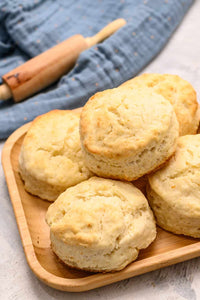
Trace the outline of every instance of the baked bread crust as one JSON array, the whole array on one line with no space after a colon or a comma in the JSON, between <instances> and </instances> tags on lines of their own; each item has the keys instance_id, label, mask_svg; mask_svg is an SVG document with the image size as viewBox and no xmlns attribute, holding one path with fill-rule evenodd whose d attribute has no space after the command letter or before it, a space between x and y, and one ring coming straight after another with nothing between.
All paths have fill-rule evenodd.
<instances>
[{"instance_id":1,"label":"baked bread crust","mask_svg":"<svg viewBox=\"0 0 200 300\"><path fill-rule=\"evenodd\" d=\"M200 146L200 134L195 135L188 135L179 138L177 148L175 154L164 168L159 170L153 174L148 176L147 197L155 215L158 225L163 228L174 233L191 236L196 238L200 238L200 154L199 150Z\"/></svg>"},{"instance_id":2,"label":"baked bread crust","mask_svg":"<svg viewBox=\"0 0 200 300\"><path fill-rule=\"evenodd\" d=\"M190 83L177 75L169 74L145 73L132 79L127 81L120 86L122 87L131 88L131 89L147 87L152 89L154 92L159 94L166 98L172 105L176 114L179 125L179 134L180 136L189 134L193 134L197 133L198 125L199 127L200 115L198 105L196 92Z\"/></svg>"},{"instance_id":3,"label":"baked bread crust","mask_svg":"<svg viewBox=\"0 0 200 300\"><path fill-rule=\"evenodd\" d=\"M49 201L53 201L67 188L89 178L92 174L85 165L83 160L80 141L79 130L79 126L80 112L76 111L54 110L38 117L34 120L24 139L21 150L19 160L19 171L21 176L24 181L26 190L31 193Z\"/></svg>"},{"instance_id":4,"label":"baked bread crust","mask_svg":"<svg viewBox=\"0 0 200 300\"><path fill-rule=\"evenodd\" d=\"M86 164L91 171L102 177L132 181L150 172L166 161L175 151L178 135L178 123L173 109L171 105L166 99L147 88L135 90L128 90L125 88L115 88L117 89L108 90L98 93L91 97L82 110L80 121L80 133L83 152Z\"/></svg>"},{"instance_id":5,"label":"baked bread crust","mask_svg":"<svg viewBox=\"0 0 200 300\"><path fill-rule=\"evenodd\" d=\"M46 216L46 220L50 228L52 249L63 262L72 267L95 272L105 272L121 270L128 264L136 259L140 249L146 248L156 238L156 228L154 218L147 201L143 194L135 187L130 183L126 183L104 178L93 177L88 180L68 189L58 197L58 198L48 209Z\"/></svg>"}]
</instances>

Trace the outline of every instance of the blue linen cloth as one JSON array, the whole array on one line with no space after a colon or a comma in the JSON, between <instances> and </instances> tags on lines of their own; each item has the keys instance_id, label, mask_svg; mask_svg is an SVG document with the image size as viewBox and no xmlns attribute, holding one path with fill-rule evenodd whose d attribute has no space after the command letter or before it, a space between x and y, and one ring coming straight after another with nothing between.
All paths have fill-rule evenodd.
<instances>
[{"instance_id":1,"label":"blue linen cloth","mask_svg":"<svg viewBox=\"0 0 200 300\"><path fill-rule=\"evenodd\" d=\"M128 24L122 28L102 43L82 52L73 69L49 89L43 91L23 102L15 104L12 100L0 103L0 138L5 138L21 125L32 120L38 115L53 109L70 109L84 105L90 96L98 91L115 87L134 76L159 53L193 2L192 0L92 0L55 0L0 0L0 76L58 43L78 33L85 37L94 35L107 24L117 18L125 18Z\"/></svg>"}]
</instances>

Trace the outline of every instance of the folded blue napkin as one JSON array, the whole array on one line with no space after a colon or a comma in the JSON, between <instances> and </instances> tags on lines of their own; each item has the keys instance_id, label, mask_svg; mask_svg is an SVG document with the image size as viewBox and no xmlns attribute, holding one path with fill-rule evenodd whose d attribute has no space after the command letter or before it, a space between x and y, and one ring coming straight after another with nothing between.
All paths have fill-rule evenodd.
<instances>
[{"instance_id":1,"label":"folded blue napkin","mask_svg":"<svg viewBox=\"0 0 200 300\"><path fill-rule=\"evenodd\" d=\"M193 2L192 0L92 0L55 0L0 0L0 76L35 56L75 34L80 33L85 37L94 35L107 24L117 18L125 18L128 24L122 28L102 43L81 53L74 68L54 85L23 102L15 104L12 100L0 103L0 139L5 138L21 125L32 120L38 115L53 109L70 109L84 105L90 96L98 91L115 87L134 76L159 53Z\"/></svg>"}]
</instances>

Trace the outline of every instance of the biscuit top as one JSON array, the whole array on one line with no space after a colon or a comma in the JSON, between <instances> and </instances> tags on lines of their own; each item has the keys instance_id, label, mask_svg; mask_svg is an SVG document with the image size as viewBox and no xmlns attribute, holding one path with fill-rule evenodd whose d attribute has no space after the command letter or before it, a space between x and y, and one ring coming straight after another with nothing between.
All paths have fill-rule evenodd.
<instances>
[{"instance_id":1,"label":"biscuit top","mask_svg":"<svg viewBox=\"0 0 200 300\"><path fill-rule=\"evenodd\" d=\"M21 164L25 170L29 171L29 174L42 181L45 181L53 185L67 186L70 180L69 184L79 182L88 178L91 173L86 167L83 162L79 132L79 126L80 112L74 111L69 111L55 110L36 118L33 122L24 139L21 150L20 157Z\"/></svg>"},{"instance_id":2,"label":"biscuit top","mask_svg":"<svg viewBox=\"0 0 200 300\"><path fill-rule=\"evenodd\" d=\"M134 247L142 248L148 245L152 240L152 234L155 238L156 231L152 214L149 208L147 200L139 190L131 184L113 180L93 177L88 180L68 189L58 197L58 198L48 209L46 217L46 221L50 227L51 231L56 237L69 245L77 245L92 249L109 249L109 252L124 244L131 240Z\"/></svg>"},{"instance_id":3,"label":"biscuit top","mask_svg":"<svg viewBox=\"0 0 200 300\"><path fill-rule=\"evenodd\" d=\"M160 94L170 102L173 106L179 122L180 124L180 135L191 134L195 133L198 127L199 121L199 114L197 111L198 107L197 96L195 91L191 84L177 75L167 74L145 73L130 80L121 85L121 87L138 88L147 87L152 89L156 93Z\"/></svg>"},{"instance_id":4,"label":"biscuit top","mask_svg":"<svg viewBox=\"0 0 200 300\"><path fill-rule=\"evenodd\" d=\"M184 211L185 210L185 214L191 215L191 209L193 215L197 214L198 216L200 213L200 148L200 135L199 134L195 135L189 135L178 138L178 145L174 156L171 158L166 166L148 177L151 188L161 197L169 200L167 201L173 203L180 211L181 207ZM185 204L188 203L187 209L183 208L187 205Z\"/></svg>"},{"instance_id":5,"label":"biscuit top","mask_svg":"<svg viewBox=\"0 0 200 300\"><path fill-rule=\"evenodd\" d=\"M155 142L161 139L168 132L169 128L174 126L174 130L178 132L178 124L171 104L163 97L146 88L135 90L129 90L128 93L126 88L115 88L117 89L108 90L98 93L91 97L84 107L81 114L80 125L81 140L85 149L94 154L100 153L105 156L114 158L131 156L133 151L135 154L139 152L153 141Z\"/></svg>"}]
</instances>

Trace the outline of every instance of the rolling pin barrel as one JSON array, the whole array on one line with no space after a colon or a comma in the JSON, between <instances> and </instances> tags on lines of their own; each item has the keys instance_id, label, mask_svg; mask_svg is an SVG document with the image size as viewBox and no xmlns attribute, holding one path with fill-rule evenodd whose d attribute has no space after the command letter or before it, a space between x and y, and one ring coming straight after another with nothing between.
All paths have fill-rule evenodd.
<instances>
[{"instance_id":1,"label":"rolling pin barrel","mask_svg":"<svg viewBox=\"0 0 200 300\"><path fill-rule=\"evenodd\" d=\"M118 19L110 23L94 36L85 38L81 35L76 35L66 40L50 49L35 57L6 74L2 77L4 84L0 86L0 99L4 100L8 99L12 96L16 103L39 91L48 86L57 80L63 75L65 74L72 68L81 52L107 38L117 30L126 24L125 19Z\"/></svg>"},{"instance_id":2,"label":"rolling pin barrel","mask_svg":"<svg viewBox=\"0 0 200 300\"><path fill-rule=\"evenodd\" d=\"M2 77L3 81L8 85L12 93L13 99L17 102L22 100L42 89L48 86L60 78L64 74L72 68L76 61L79 55L83 50L87 49L87 44L83 36L79 35L76 35L70 38L28 61L24 64L16 68L8 73Z\"/></svg>"}]
</instances>

